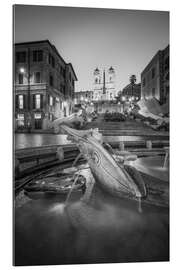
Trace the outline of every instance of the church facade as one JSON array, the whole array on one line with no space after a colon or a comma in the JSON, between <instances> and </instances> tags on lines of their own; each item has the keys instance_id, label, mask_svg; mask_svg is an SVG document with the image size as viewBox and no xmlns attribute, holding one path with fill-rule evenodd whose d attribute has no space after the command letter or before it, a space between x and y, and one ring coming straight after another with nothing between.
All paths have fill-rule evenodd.
<instances>
[{"instance_id":1,"label":"church facade","mask_svg":"<svg viewBox=\"0 0 180 270\"><path fill-rule=\"evenodd\" d=\"M113 67L110 67L107 71L106 73L104 69L102 73L98 68L95 69L93 74L94 78L93 87L93 101L109 101L114 100L116 95L115 78L115 71Z\"/></svg>"}]
</instances>

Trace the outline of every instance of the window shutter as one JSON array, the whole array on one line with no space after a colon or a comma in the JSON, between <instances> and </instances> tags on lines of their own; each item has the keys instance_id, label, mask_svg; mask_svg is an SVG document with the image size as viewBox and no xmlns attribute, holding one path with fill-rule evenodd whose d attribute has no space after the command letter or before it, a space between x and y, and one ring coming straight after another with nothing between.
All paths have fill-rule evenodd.
<instances>
[{"instance_id":1,"label":"window shutter","mask_svg":"<svg viewBox=\"0 0 180 270\"><path fill-rule=\"evenodd\" d=\"M35 109L35 95L33 95L33 109Z\"/></svg>"},{"instance_id":2,"label":"window shutter","mask_svg":"<svg viewBox=\"0 0 180 270\"><path fill-rule=\"evenodd\" d=\"M43 95L41 93L40 98L40 107L42 110L43 106Z\"/></svg>"},{"instance_id":3,"label":"window shutter","mask_svg":"<svg viewBox=\"0 0 180 270\"><path fill-rule=\"evenodd\" d=\"M27 107L27 102L26 95L23 95L23 109L26 109Z\"/></svg>"},{"instance_id":4,"label":"window shutter","mask_svg":"<svg viewBox=\"0 0 180 270\"><path fill-rule=\"evenodd\" d=\"M19 96L17 94L15 97L15 108L18 109L19 107Z\"/></svg>"}]
</instances>

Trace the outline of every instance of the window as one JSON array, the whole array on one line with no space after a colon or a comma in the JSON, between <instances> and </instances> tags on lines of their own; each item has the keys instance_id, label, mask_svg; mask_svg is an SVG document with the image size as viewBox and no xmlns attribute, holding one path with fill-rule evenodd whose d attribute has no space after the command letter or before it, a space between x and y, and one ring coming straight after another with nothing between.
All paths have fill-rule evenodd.
<instances>
[{"instance_id":1,"label":"window","mask_svg":"<svg viewBox=\"0 0 180 270\"><path fill-rule=\"evenodd\" d=\"M165 71L169 69L169 55L165 60L165 68L164 66L165 70Z\"/></svg>"},{"instance_id":2,"label":"window","mask_svg":"<svg viewBox=\"0 0 180 270\"><path fill-rule=\"evenodd\" d=\"M18 82L19 84L23 84L24 82L24 74L20 73L19 72L18 78Z\"/></svg>"},{"instance_id":3,"label":"window","mask_svg":"<svg viewBox=\"0 0 180 270\"><path fill-rule=\"evenodd\" d=\"M18 114L17 117L17 123L18 127L23 127L24 125L24 114Z\"/></svg>"},{"instance_id":4,"label":"window","mask_svg":"<svg viewBox=\"0 0 180 270\"><path fill-rule=\"evenodd\" d=\"M52 57L52 65L53 69L55 66L55 60L53 56Z\"/></svg>"},{"instance_id":5,"label":"window","mask_svg":"<svg viewBox=\"0 0 180 270\"><path fill-rule=\"evenodd\" d=\"M54 76L50 75L49 80L50 86L53 86L53 77Z\"/></svg>"},{"instance_id":6,"label":"window","mask_svg":"<svg viewBox=\"0 0 180 270\"><path fill-rule=\"evenodd\" d=\"M41 117L42 119L41 113L35 113L34 116L34 128L37 129L42 129L42 121Z\"/></svg>"},{"instance_id":7,"label":"window","mask_svg":"<svg viewBox=\"0 0 180 270\"><path fill-rule=\"evenodd\" d=\"M98 78L95 78L95 83L98 83Z\"/></svg>"},{"instance_id":8,"label":"window","mask_svg":"<svg viewBox=\"0 0 180 270\"><path fill-rule=\"evenodd\" d=\"M24 107L24 100L23 95L19 95L18 97L19 101L19 109L23 109Z\"/></svg>"},{"instance_id":9,"label":"window","mask_svg":"<svg viewBox=\"0 0 180 270\"><path fill-rule=\"evenodd\" d=\"M65 71L61 65L60 72L63 77L65 77Z\"/></svg>"},{"instance_id":10,"label":"window","mask_svg":"<svg viewBox=\"0 0 180 270\"><path fill-rule=\"evenodd\" d=\"M152 80L155 76L155 68L152 68L152 72L151 70L152 74Z\"/></svg>"},{"instance_id":11,"label":"window","mask_svg":"<svg viewBox=\"0 0 180 270\"><path fill-rule=\"evenodd\" d=\"M145 86L146 82L145 78L143 78L143 88Z\"/></svg>"},{"instance_id":12,"label":"window","mask_svg":"<svg viewBox=\"0 0 180 270\"><path fill-rule=\"evenodd\" d=\"M35 103L35 107L36 109L40 109L41 105L40 107L41 103L40 105L41 101L41 99L40 94L37 94L36 96Z\"/></svg>"},{"instance_id":13,"label":"window","mask_svg":"<svg viewBox=\"0 0 180 270\"><path fill-rule=\"evenodd\" d=\"M49 105L52 106L53 106L53 97L51 95L49 98Z\"/></svg>"},{"instance_id":14,"label":"window","mask_svg":"<svg viewBox=\"0 0 180 270\"><path fill-rule=\"evenodd\" d=\"M35 72L34 77L34 82L36 83L40 83L41 81L41 73L39 72Z\"/></svg>"},{"instance_id":15,"label":"window","mask_svg":"<svg viewBox=\"0 0 180 270\"><path fill-rule=\"evenodd\" d=\"M155 97L155 88L152 88L152 96Z\"/></svg>"},{"instance_id":16,"label":"window","mask_svg":"<svg viewBox=\"0 0 180 270\"><path fill-rule=\"evenodd\" d=\"M41 109L43 106L43 95L39 94L35 94L34 96L33 94L33 109Z\"/></svg>"},{"instance_id":17,"label":"window","mask_svg":"<svg viewBox=\"0 0 180 270\"><path fill-rule=\"evenodd\" d=\"M22 63L26 62L26 51L21 51L23 52L16 52L16 63Z\"/></svg>"},{"instance_id":18,"label":"window","mask_svg":"<svg viewBox=\"0 0 180 270\"><path fill-rule=\"evenodd\" d=\"M74 80L72 80L72 85L74 89Z\"/></svg>"},{"instance_id":19,"label":"window","mask_svg":"<svg viewBox=\"0 0 180 270\"><path fill-rule=\"evenodd\" d=\"M33 53L33 61L35 62L39 62L43 61L43 51L41 50L34 50Z\"/></svg>"},{"instance_id":20,"label":"window","mask_svg":"<svg viewBox=\"0 0 180 270\"><path fill-rule=\"evenodd\" d=\"M41 119L41 113L35 113L34 116L35 119Z\"/></svg>"},{"instance_id":21,"label":"window","mask_svg":"<svg viewBox=\"0 0 180 270\"><path fill-rule=\"evenodd\" d=\"M48 61L50 65L54 68L55 66L55 60L53 56L49 53Z\"/></svg>"},{"instance_id":22,"label":"window","mask_svg":"<svg viewBox=\"0 0 180 270\"><path fill-rule=\"evenodd\" d=\"M49 116L49 120L52 121L53 121L53 115L51 113Z\"/></svg>"}]
</instances>

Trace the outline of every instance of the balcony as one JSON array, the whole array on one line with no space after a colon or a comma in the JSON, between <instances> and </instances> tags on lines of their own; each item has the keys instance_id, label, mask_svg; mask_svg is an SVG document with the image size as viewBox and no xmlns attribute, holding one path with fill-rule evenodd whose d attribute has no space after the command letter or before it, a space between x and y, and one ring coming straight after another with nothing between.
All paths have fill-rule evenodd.
<instances>
[{"instance_id":1,"label":"balcony","mask_svg":"<svg viewBox=\"0 0 180 270\"><path fill-rule=\"evenodd\" d=\"M30 84L30 90L46 90L47 88L47 84L45 83L38 83L36 84ZM28 84L15 84L15 90L28 90Z\"/></svg>"}]
</instances>

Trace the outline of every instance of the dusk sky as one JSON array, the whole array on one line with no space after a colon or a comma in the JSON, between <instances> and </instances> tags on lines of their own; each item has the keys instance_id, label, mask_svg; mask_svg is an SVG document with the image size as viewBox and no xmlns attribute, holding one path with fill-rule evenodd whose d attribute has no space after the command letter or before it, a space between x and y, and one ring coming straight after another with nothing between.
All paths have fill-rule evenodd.
<instances>
[{"instance_id":1,"label":"dusk sky","mask_svg":"<svg viewBox=\"0 0 180 270\"><path fill-rule=\"evenodd\" d=\"M38 40L48 39L55 45L59 52L66 62L71 62L78 78L76 85L76 91L93 89L93 70L97 67L100 69L107 69L112 65L116 73L116 86L119 91L129 83L129 76L134 73L137 77L137 82L140 82L140 73L159 49L164 49L169 43L169 13L162 11L141 11L80 8L37 6L27 6L19 5L15 7L15 42L33 41Z\"/></svg>"}]
</instances>

